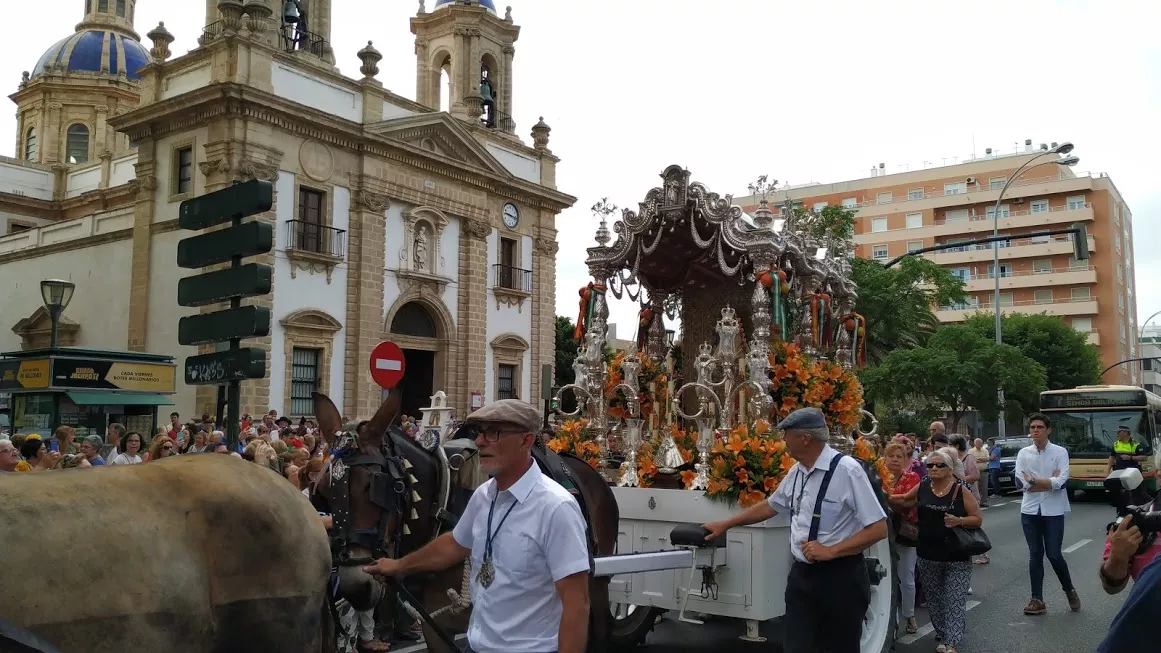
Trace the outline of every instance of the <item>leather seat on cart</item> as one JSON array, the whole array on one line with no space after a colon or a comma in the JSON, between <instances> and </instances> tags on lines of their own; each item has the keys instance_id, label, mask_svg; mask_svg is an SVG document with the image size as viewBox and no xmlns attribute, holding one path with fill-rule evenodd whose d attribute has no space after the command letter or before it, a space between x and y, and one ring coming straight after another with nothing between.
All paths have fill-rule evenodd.
<instances>
[{"instance_id":1,"label":"leather seat on cart","mask_svg":"<svg viewBox=\"0 0 1161 653\"><path fill-rule=\"evenodd\" d=\"M699 524L681 524L671 529L670 540L673 546L704 548L724 548L726 544L726 538L724 534L713 540L706 540L709 531Z\"/></svg>"}]
</instances>

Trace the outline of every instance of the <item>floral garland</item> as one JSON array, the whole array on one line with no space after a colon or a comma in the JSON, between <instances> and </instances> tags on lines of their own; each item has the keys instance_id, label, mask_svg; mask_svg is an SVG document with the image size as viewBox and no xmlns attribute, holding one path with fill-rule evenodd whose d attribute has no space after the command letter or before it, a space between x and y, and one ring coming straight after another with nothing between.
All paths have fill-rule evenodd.
<instances>
[{"instance_id":1,"label":"floral garland","mask_svg":"<svg viewBox=\"0 0 1161 653\"><path fill-rule=\"evenodd\" d=\"M555 436L546 442L547 447L559 454L571 454L583 460L595 469L599 468L600 451L598 445L593 441L586 439L584 430L588 423L588 419L574 419L564 422L556 431Z\"/></svg>"},{"instance_id":2,"label":"floral garland","mask_svg":"<svg viewBox=\"0 0 1161 653\"><path fill-rule=\"evenodd\" d=\"M731 502L736 501L744 508L757 504L773 493L794 463L780 437L772 436L770 424L767 420L758 420L757 424L740 426L731 431L728 437L718 439L711 450L710 463L710 478L706 496Z\"/></svg>"}]
</instances>

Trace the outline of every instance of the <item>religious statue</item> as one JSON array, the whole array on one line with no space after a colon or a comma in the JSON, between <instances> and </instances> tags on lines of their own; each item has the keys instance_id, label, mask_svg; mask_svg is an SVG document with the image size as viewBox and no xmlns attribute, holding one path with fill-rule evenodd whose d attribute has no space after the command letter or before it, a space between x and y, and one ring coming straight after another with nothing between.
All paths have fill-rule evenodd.
<instances>
[{"instance_id":1,"label":"religious statue","mask_svg":"<svg viewBox=\"0 0 1161 653\"><path fill-rule=\"evenodd\" d=\"M428 244L427 229L421 225L417 227L414 244L414 266L417 271L429 271Z\"/></svg>"}]
</instances>

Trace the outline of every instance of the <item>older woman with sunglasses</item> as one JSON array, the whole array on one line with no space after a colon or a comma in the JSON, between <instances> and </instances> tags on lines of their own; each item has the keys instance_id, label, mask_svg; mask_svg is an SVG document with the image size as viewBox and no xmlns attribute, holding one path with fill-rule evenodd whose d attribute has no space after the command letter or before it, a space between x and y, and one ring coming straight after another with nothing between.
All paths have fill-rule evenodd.
<instances>
[{"instance_id":1,"label":"older woman with sunglasses","mask_svg":"<svg viewBox=\"0 0 1161 653\"><path fill-rule=\"evenodd\" d=\"M958 644L962 641L966 626L966 603L972 570L970 556L957 553L947 545L953 527L981 528L982 516L977 500L956 475L957 468L962 469L958 454L954 449L942 448L927 455L925 463L930 476L905 494L889 496L890 503L901 508L918 507L917 570L925 591L932 623L937 636L942 642L936 649L937 653L956 653Z\"/></svg>"}]
</instances>

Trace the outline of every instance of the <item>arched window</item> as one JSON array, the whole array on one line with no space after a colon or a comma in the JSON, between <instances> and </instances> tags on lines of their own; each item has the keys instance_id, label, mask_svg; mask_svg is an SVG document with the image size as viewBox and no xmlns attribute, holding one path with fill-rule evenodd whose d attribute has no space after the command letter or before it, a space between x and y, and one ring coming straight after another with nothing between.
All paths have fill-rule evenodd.
<instances>
[{"instance_id":1,"label":"arched window","mask_svg":"<svg viewBox=\"0 0 1161 653\"><path fill-rule=\"evenodd\" d=\"M35 161L38 153L37 146L37 136L35 128L30 128L27 130L24 148L24 159L27 161Z\"/></svg>"},{"instance_id":2,"label":"arched window","mask_svg":"<svg viewBox=\"0 0 1161 653\"><path fill-rule=\"evenodd\" d=\"M392 321L390 331L395 334L429 338L437 338L437 332L436 325L429 312L421 305L415 302L410 302L401 307L397 312Z\"/></svg>"},{"instance_id":3,"label":"arched window","mask_svg":"<svg viewBox=\"0 0 1161 653\"><path fill-rule=\"evenodd\" d=\"M125 17L126 9L126 0L116 0L116 15L119 17Z\"/></svg>"},{"instance_id":4,"label":"arched window","mask_svg":"<svg viewBox=\"0 0 1161 653\"><path fill-rule=\"evenodd\" d=\"M65 159L68 164L79 164L87 162L89 155L89 130L87 126L83 124L74 124L68 128L66 142L66 148Z\"/></svg>"}]
</instances>

